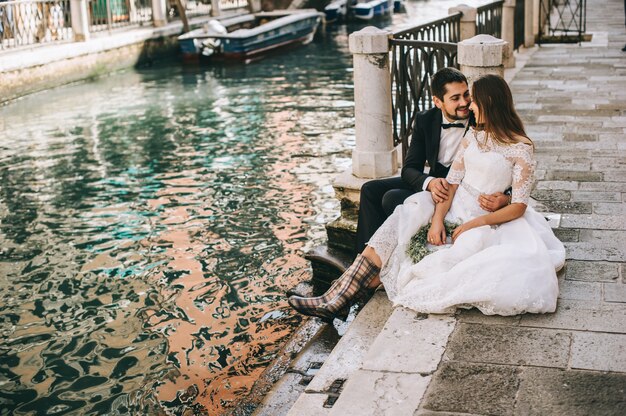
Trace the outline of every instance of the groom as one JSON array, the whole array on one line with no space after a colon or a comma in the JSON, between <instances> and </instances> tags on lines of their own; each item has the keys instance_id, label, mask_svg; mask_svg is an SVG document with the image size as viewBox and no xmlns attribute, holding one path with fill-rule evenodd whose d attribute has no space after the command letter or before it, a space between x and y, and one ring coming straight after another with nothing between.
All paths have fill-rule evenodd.
<instances>
[{"instance_id":1,"label":"groom","mask_svg":"<svg viewBox=\"0 0 626 416\"><path fill-rule=\"evenodd\" d=\"M414 126L412 138L402 169L400 177L373 180L364 184L361 189L356 241L356 249L359 254L374 233L391 213L412 194L425 190L430 192L435 203L447 201L449 186L445 179L469 122L470 114L469 107L471 100L466 77L459 71L453 68L442 68L431 77L431 91L435 107L417 114ZM494 211L509 203L509 196L502 193L491 194L480 198L482 208L488 211ZM430 169L425 173L426 161Z\"/></svg>"}]
</instances>

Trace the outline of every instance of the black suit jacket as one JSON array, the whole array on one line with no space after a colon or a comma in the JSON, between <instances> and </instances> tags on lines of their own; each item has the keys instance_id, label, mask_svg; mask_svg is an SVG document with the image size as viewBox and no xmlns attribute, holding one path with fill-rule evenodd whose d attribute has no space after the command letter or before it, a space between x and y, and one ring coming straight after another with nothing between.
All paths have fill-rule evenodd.
<instances>
[{"instance_id":1,"label":"black suit jacket","mask_svg":"<svg viewBox=\"0 0 626 416\"><path fill-rule=\"evenodd\" d=\"M428 176L440 177L444 177L448 174L448 169L437 162L439 150L441 132L442 116L441 110L437 106L416 115L412 138L402 169L401 176L404 182L408 185L416 192L422 191L424 182ZM426 161L430 167L430 173L425 175L424 171Z\"/></svg>"}]
</instances>

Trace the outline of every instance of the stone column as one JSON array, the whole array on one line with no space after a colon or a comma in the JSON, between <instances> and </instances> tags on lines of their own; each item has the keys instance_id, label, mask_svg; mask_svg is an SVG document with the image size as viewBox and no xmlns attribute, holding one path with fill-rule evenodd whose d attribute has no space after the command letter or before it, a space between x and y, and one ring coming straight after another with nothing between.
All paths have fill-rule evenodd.
<instances>
[{"instance_id":1,"label":"stone column","mask_svg":"<svg viewBox=\"0 0 626 416\"><path fill-rule=\"evenodd\" d=\"M71 0L70 3L71 18L72 28L74 36L74 40L78 42L88 41L90 37L89 28L89 16L87 8L87 0Z\"/></svg>"},{"instance_id":2,"label":"stone column","mask_svg":"<svg viewBox=\"0 0 626 416\"><path fill-rule=\"evenodd\" d=\"M167 0L152 0L152 4L153 20L154 26L159 27L164 26L167 22Z\"/></svg>"},{"instance_id":3,"label":"stone column","mask_svg":"<svg viewBox=\"0 0 626 416\"><path fill-rule=\"evenodd\" d=\"M459 5L448 9L448 15L453 14L459 12L463 13L462 14L460 26L460 40L470 39L476 35L476 25L477 9L473 7L468 6L464 4Z\"/></svg>"},{"instance_id":4,"label":"stone column","mask_svg":"<svg viewBox=\"0 0 626 416\"><path fill-rule=\"evenodd\" d=\"M502 12L502 25L501 29L502 39L508 43L508 46L505 51L504 62L504 68L510 68L515 67L515 58L513 52L515 32L515 10L516 0L505 0ZM525 0L518 0L521 1Z\"/></svg>"},{"instance_id":5,"label":"stone column","mask_svg":"<svg viewBox=\"0 0 626 416\"><path fill-rule=\"evenodd\" d=\"M533 26L534 26L535 16L534 6L535 0L522 0L525 1L525 13L524 20L525 18L524 37L524 46L528 48L534 46L535 42L535 34ZM540 16L541 15L537 16L537 20L540 20ZM538 24L542 24L539 21Z\"/></svg>"},{"instance_id":6,"label":"stone column","mask_svg":"<svg viewBox=\"0 0 626 416\"><path fill-rule=\"evenodd\" d=\"M211 16L215 17L220 15L221 13L220 3L219 0L211 0Z\"/></svg>"},{"instance_id":7,"label":"stone column","mask_svg":"<svg viewBox=\"0 0 626 416\"><path fill-rule=\"evenodd\" d=\"M248 8L251 13L253 13L260 12L262 9L261 0L248 0Z\"/></svg>"},{"instance_id":8,"label":"stone column","mask_svg":"<svg viewBox=\"0 0 626 416\"><path fill-rule=\"evenodd\" d=\"M497 74L503 77L504 75L503 56L507 47L507 42L489 35L482 34L458 43L458 62L460 65L460 69L466 76L470 85L477 78L485 74Z\"/></svg>"},{"instance_id":9,"label":"stone column","mask_svg":"<svg viewBox=\"0 0 626 416\"><path fill-rule=\"evenodd\" d=\"M533 29L532 30L535 37L534 39L537 39L536 38L539 33L539 16L540 4L540 0L533 0L532 4L533 4L532 25ZM524 7L527 7L526 3Z\"/></svg>"},{"instance_id":10,"label":"stone column","mask_svg":"<svg viewBox=\"0 0 626 416\"><path fill-rule=\"evenodd\" d=\"M389 59L389 32L370 26L349 35L349 50L353 54L354 78L355 113L355 126L356 146L352 154L352 171L355 176L363 178L378 178L394 175L398 169L397 152L393 145L392 130L391 87Z\"/></svg>"}]
</instances>

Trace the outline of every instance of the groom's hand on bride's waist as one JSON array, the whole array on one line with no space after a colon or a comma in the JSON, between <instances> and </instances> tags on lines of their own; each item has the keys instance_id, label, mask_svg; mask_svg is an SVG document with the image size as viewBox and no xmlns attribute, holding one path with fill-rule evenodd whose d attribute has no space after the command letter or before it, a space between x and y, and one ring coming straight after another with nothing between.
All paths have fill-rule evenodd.
<instances>
[{"instance_id":1,"label":"groom's hand on bride's waist","mask_svg":"<svg viewBox=\"0 0 626 416\"><path fill-rule=\"evenodd\" d=\"M489 212L493 212L498 210L503 207L509 205L512 197L501 192L498 192L490 195L481 194L478 199L479 204L482 209Z\"/></svg>"}]
</instances>

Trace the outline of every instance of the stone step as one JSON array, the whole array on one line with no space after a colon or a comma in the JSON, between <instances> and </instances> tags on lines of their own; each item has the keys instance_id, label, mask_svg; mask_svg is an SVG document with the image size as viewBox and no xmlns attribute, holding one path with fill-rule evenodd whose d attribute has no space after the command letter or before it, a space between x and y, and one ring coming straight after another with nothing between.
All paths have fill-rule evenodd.
<instances>
[{"instance_id":1,"label":"stone step","mask_svg":"<svg viewBox=\"0 0 626 416\"><path fill-rule=\"evenodd\" d=\"M314 248L305 255L305 258L311 262L313 273L313 277L314 281L322 284L328 285L342 274L353 261L354 256L350 253L333 248L326 245L322 245Z\"/></svg>"},{"instance_id":2,"label":"stone step","mask_svg":"<svg viewBox=\"0 0 626 416\"><path fill-rule=\"evenodd\" d=\"M333 405L339 396L345 382L349 376L362 367L364 358L370 347L383 328L392 311L391 304L384 292L378 291L367 303L349 326L346 332L337 344L314 377L291 408L288 414L290 416L309 416L330 414Z\"/></svg>"},{"instance_id":3,"label":"stone step","mask_svg":"<svg viewBox=\"0 0 626 416\"><path fill-rule=\"evenodd\" d=\"M356 220L342 215L342 216L331 222L326 225L327 240L329 247L355 255L354 251L356 246L356 232L357 224Z\"/></svg>"},{"instance_id":4,"label":"stone step","mask_svg":"<svg viewBox=\"0 0 626 416\"><path fill-rule=\"evenodd\" d=\"M349 376L344 388L329 414L345 416L372 416L384 414L393 415L413 415L418 408L432 377L443 358L446 345L456 323L455 315L432 315L420 314L403 307L396 307L393 312L363 358L362 365Z\"/></svg>"}]
</instances>

